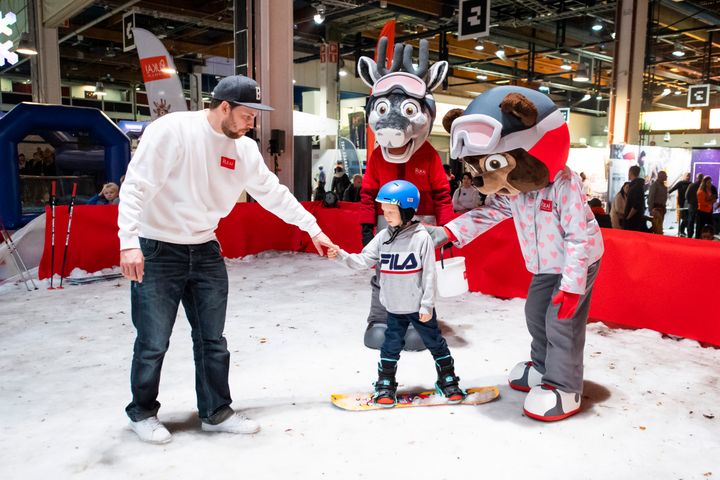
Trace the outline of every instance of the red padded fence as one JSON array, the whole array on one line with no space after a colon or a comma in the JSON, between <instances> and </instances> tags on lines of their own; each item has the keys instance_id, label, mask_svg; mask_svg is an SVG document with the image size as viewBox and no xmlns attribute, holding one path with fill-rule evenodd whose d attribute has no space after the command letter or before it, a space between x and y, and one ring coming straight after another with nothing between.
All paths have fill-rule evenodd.
<instances>
[{"instance_id":1,"label":"red padded fence","mask_svg":"<svg viewBox=\"0 0 720 480\"><path fill-rule=\"evenodd\" d=\"M720 266L720 243L631 232L603 229L605 252L596 282L590 314L592 319L633 328L647 328L720 346L720 321L714 312ZM512 222L506 220L463 249L455 249L455 255L465 256L470 289L503 298L525 297L531 277L525 268ZM283 222L256 203L241 203L220 223L217 233L225 257L234 258L267 250L315 251L308 235L297 228ZM66 276L75 266L90 272L120 264L116 206L81 206L74 207L71 237L65 272ZM340 208L323 208L319 202L303 202L304 207L316 217L321 228L331 239L350 252L361 250L360 227L357 221L358 204L340 202ZM57 207L56 212L56 240L55 273L60 271L67 221L67 207ZM50 273L50 216L48 210L45 249L39 272L40 278L48 278Z\"/></svg>"}]
</instances>

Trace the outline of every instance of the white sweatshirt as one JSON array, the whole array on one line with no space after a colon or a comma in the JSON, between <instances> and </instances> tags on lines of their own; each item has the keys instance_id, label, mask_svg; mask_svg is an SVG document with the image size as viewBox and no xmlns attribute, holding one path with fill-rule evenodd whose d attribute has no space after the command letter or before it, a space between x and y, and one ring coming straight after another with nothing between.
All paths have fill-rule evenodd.
<instances>
[{"instance_id":1,"label":"white sweatshirt","mask_svg":"<svg viewBox=\"0 0 720 480\"><path fill-rule=\"evenodd\" d=\"M160 117L147 127L142 137L139 147L130 163L121 189L118 221L121 249L139 248L139 237L179 244L198 244L213 240L219 220L230 213L242 192L246 190L265 208L286 222L297 226L312 236L321 232L314 217L306 211L290 192L266 166L255 141L246 137L233 140L213 130L207 118L207 111L173 113Z\"/></svg>"}]
</instances>

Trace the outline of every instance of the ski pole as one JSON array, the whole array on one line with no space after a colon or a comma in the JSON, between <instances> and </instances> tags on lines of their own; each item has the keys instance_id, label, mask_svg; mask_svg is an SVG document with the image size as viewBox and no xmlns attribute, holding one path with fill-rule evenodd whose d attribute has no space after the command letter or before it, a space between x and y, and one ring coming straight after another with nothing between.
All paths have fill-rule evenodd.
<instances>
[{"instance_id":1,"label":"ski pole","mask_svg":"<svg viewBox=\"0 0 720 480\"><path fill-rule=\"evenodd\" d=\"M57 181L53 180L51 190L51 250L50 285L49 290L54 289L53 284L54 273L55 235L55 218L56 196L56 182Z\"/></svg>"},{"instance_id":2,"label":"ski pole","mask_svg":"<svg viewBox=\"0 0 720 480\"><path fill-rule=\"evenodd\" d=\"M4 224L0 220L0 229L3 239L7 245L9 253L13 259L13 261L20 275L21 279L25 285L28 291L32 291L28 285L28 281L30 281L36 291L38 288L27 268L10 234L5 228Z\"/></svg>"},{"instance_id":3,"label":"ski pole","mask_svg":"<svg viewBox=\"0 0 720 480\"><path fill-rule=\"evenodd\" d=\"M66 239L63 254L61 270L60 274L61 274L59 289L62 289L65 267L67 253L68 249L71 227L73 208L75 200L77 187L77 182L74 182L68 212L68 223L67 228Z\"/></svg>"}]
</instances>

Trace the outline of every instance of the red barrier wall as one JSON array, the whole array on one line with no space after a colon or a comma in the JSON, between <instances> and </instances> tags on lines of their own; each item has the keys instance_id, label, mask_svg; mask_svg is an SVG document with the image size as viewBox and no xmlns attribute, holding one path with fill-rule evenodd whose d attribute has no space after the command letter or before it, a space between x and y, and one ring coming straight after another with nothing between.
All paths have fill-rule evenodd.
<instances>
[{"instance_id":1,"label":"red barrier wall","mask_svg":"<svg viewBox=\"0 0 720 480\"><path fill-rule=\"evenodd\" d=\"M720 346L720 322L714 314L713 299L717 298L717 276L720 271L720 243L604 229L605 252L596 283L590 313L592 319L634 328L647 328ZM503 298L524 297L532 275L526 271L512 221L505 221L477 239L464 249L455 249L455 255L465 255L470 289ZM286 224L254 202L237 205L231 214L220 222L217 234L225 256L233 258L268 250L315 251L309 236L295 227ZM71 237L65 271L66 275L75 267L91 272L119 264L116 206L77 206L74 211ZM340 208L323 208L319 202L303 202L304 206L316 217L321 228L334 241L348 251L357 252L361 249L360 226L356 221L358 204L340 202ZM67 207L56 208L56 237L55 274L60 272L67 220ZM39 272L40 278L48 278L50 271L50 215L48 210L45 249Z\"/></svg>"}]
</instances>

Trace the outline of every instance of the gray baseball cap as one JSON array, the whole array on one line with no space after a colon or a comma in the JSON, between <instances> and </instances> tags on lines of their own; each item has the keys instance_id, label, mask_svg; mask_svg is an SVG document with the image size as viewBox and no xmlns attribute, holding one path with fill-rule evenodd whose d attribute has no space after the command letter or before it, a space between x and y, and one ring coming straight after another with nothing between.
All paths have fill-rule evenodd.
<instances>
[{"instance_id":1,"label":"gray baseball cap","mask_svg":"<svg viewBox=\"0 0 720 480\"><path fill-rule=\"evenodd\" d=\"M221 79L211 94L213 99L219 100L223 100L236 105L241 105L253 109L268 111L274 111L272 107L261 103L261 91L255 80L242 75L233 75Z\"/></svg>"}]
</instances>

